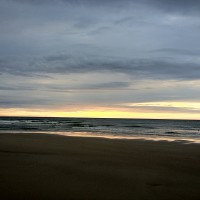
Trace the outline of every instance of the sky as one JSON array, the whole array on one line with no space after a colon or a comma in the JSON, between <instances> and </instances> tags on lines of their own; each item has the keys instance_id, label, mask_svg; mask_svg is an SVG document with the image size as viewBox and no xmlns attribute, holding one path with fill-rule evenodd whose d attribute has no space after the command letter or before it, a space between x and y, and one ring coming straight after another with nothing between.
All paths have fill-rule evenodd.
<instances>
[{"instance_id":1,"label":"sky","mask_svg":"<svg viewBox=\"0 0 200 200\"><path fill-rule=\"evenodd\" d=\"M70 117L102 117L135 118L189 119L200 119L200 1L195 0L84 0L0 0L0 116L37 116Z\"/></svg>"}]
</instances>

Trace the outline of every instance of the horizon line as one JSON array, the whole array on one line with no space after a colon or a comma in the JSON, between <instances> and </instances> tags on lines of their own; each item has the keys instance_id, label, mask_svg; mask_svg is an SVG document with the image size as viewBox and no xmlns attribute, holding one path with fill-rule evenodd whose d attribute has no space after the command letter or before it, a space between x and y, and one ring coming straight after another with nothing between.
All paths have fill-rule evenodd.
<instances>
[{"instance_id":1,"label":"horizon line","mask_svg":"<svg viewBox=\"0 0 200 200\"><path fill-rule=\"evenodd\" d=\"M179 121L177 120L188 121L200 121L200 119L183 119L163 118L164 119L160 118L125 118L113 117L115 118L111 117L70 117L64 116L66 117L59 116L61 117L57 116L0 116L0 118L10 118L8 117L13 118L71 118L86 119L120 119L135 120L175 120Z\"/></svg>"}]
</instances>

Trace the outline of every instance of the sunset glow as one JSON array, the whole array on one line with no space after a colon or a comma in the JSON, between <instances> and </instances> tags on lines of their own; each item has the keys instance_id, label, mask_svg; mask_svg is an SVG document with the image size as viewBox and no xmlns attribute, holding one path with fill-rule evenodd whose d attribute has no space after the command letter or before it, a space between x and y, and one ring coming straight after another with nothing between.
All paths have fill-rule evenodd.
<instances>
[{"instance_id":1,"label":"sunset glow","mask_svg":"<svg viewBox=\"0 0 200 200\"><path fill-rule=\"evenodd\" d=\"M129 107L114 108L96 107L89 109L80 108L78 111L76 108L70 108L70 112L64 109L59 108L58 110L44 109L17 109L13 108L7 109L0 109L1 116L22 116L55 117L76 117L99 118L126 118L157 119L199 119L199 115L198 113L200 109L200 104L196 103L171 102L153 102L151 103L126 104ZM171 107L173 109L186 109L186 111L167 111L163 112L162 110L166 110L166 106L167 108ZM161 109L155 110L153 109L157 107Z\"/></svg>"}]
</instances>

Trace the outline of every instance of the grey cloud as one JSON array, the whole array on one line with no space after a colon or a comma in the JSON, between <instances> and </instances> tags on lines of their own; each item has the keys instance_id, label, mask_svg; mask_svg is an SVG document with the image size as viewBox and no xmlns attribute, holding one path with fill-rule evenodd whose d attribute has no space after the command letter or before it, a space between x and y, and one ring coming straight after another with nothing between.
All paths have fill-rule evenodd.
<instances>
[{"instance_id":1,"label":"grey cloud","mask_svg":"<svg viewBox=\"0 0 200 200\"><path fill-rule=\"evenodd\" d=\"M12 0L10 1L22 3L39 4L48 4L61 2L71 4L76 4L74 5L78 4L82 5L86 4L87 5L95 5L108 4L106 5L111 4L115 4L113 3L117 4L121 2L121 0L109 0L111 1L103 0L42 0L44 1L38 0ZM124 0L125 4L126 3L134 2L134 0L133 1L131 0ZM135 0L136 2L139 0Z\"/></svg>"},{"instance_id":2,"label":"grey cloud","mask_svg":"<svg viewBox=\"0 0 200 200\"><path fill-rule=\"evenodd\" d=\"M52 104L52 100L51 102L47 99L35 98L31 97L33 98L21 97L15 96L15 98L13 99L7 97L3 98L1 96L0 101L0 107L3 108L17 108L15 107L19 108L32 107L36 107L45 106L51 104Z\"/></svg>"},{"instance_id":3,"label":"grey cloud","mask_svg":"<svg viewBox=\"0 0 200 200\"><path fill-rule=\"evenodd\" d=\"M176 112L183 113L200 113L200 109L193 109L189 107L180 107L182 108L175 107L171 107L159 106L161 107L155 106L138 106L140 107L136 106L126 106L127 108L135 110L135 109L139 109L140 111L144 110L145 111L149 110L148 111L158 112L173 113L178 113Z\"/></svg>"},{"instance_id":4,"label":"grey cloud","mask_svg":"<svg viewBox=\"0 0 200 200\"><path fill-rule=\"evenodd\" d=\"M67 55L55 55L51 56L48 56L46 59L46 61L52 62L53 61L65 61L71 58L71 56Z\"/></svg>"},{"instance_id":5,"label":"grey cloud","mask_svg":"<svg viewBox=\"0 0 200 200\"><path fill-rule=\"evenodd\" d=\"M21 108L34 105L36 101L26 100L18 100L14 99L16 100L6 99L8 100L0 100L0 107L2 108L19 107L17 108L21 107ZM37 104L39 104L42 102L38 102L37 100Z\"/></svg>"},{"instance_id":6,"label":"grey cloud","mask_svg":"<svg viewBox=\"0 0 200 200\"><path fill-rule=\"evenodd\" d=\"M200 64L199 21L200 1L189 0L86 0L0 0L0 56L0 107L28 107L66 105L72 104L89 105L114 105L114 103L137 102L171 100L194 100L199 101L199 87L194 91L190 88L178 88L172 84L167 88L152 85L150 90L142 90L147 86L150 79L161 83L170 80L180 81L200 80Z\"/></svg>"},{"instance_id":7,"label":"grey cloud","mask_svg":"<svg viewBox=\"0 0 200 200\"><path fill-rule=\"evenodd\" d=\"M109 73L122 73L127 74L131 76L137 76L141 78L148 79L174 79L184 79L188 80L193 79L199 79L200 75L200 66L198 63L184 62L171 62L167 60L138 59L131 59L110 57L92 56L82 56L60 55L56 55L43 58L39 58L27 63L25 62L17 63L19 62L11 62L7 61L2 64L0 62L0 73L8 73L12 74L30 76L34 76L38 74L58 73L62 74L63 73L86 73L90 72Z\"/></svg>"},{"instance_id":8,"label":"grey cloud","mask_svg":"<svg viewBox=\"0 0 200 200\"><path fill-rule=\"evenodd\" d=\"M197 11L199 11L200 9L200 1L198 0L166 0L149 0L151 1L146 0L144 1L149 3L149 5L152 4L153 6L157 6L157 7L169 12L174 11L182 12L184 14L194 12L196 11L196 15L197 13L198 15Z\"/></svg>"},{"instance_id":9,"label":"grey cloud","mask_svg":"<svg viewBox=\"0 0 200 200\"><path fill-rule=\"evenodd\" d=\"M0 90L16 90L16 88L14 87L1 86L0 85Z\"/></svg>"},{"instance_id":10,"label":"grey cloud","mask_svg":"<svg viewBox=\"0 0 200 200\"><path fill-rule=\"evenodd\" d=\"M121 8L131 5L142 5L154 7L170 12L173 11L183 12L185 13L193 11L199 11L200 9L200 1L198 0L122 0L124 1L118 0L69 0L42 0L44 1L36 0L11 0L15 2L25 3L29 3L38 5L46 4L59 3L63 3L75 5L90 5L95 6L93 5L99 6L104 5L117 7L115 6L121 6Z\"/></svg>"},{"instance_id":11,"label":"grey cloud","mask_svg":"<svg viewBox=\"0 0 200 200\"><path fill-rule=\"evenodd\" d=\"M130 86L130 83L126 82L110 82L108 83L103 83L90 85L89 87L87 86L86 86L87 88L96 89L119 89L126 88Z\"/></svg>"},{"instance_id":12,"label":"grey cloud","mask_svg":"<svg viewBox=\"0 0 200 200\"><path fill-rule=\"evenodd\" d=\"M129 82L105 82L103 83L97 83L83 84L75 86L70 86L66 84L64 85L53 86L51 85L47 87L50 89L62 91L75 90L108 90L123 89L127 88L132 84Z\"/></svg>"},{"instance_id":13,"label":"grey cloud","mask_svg":"<svg viewBox=\"0 0 200 200\"><path fill-rule=\"evenodd\" d=\"M178 55L193 56L199 56L200 54L200 49L184 49L168 48L165 48L161 49L153 50L152 52L158 53L161 52L159 53L169 54Z\"/></svg>"},{"instance_id":14,"label":"grey cloud","mask_svg":"<svg viewBox=\"0 0 200 200\"><path fill-rule=\"evenodd\" d=\"M26 91L27 89L27 91L39 89L35 86L30 87L29 85L29 87L22 85L24 86L19 85L21 86L0 86L0 90L11 91L21 91L19 90L24 91Z\"/></svg>"},{"instance_id":15,"label":"grey cloud","mask_svg":"<svg viewBox=\"0 0 200 200\"><path fill-rule=\"evenodd\" d=\"M0 107L37 108L43 107L48 108L63 106L66 107L70 105L95 106L114 106L117 104L146 102L165 101L199 101L199 87L194 88L192 89L190 84L189 86L185 85L180 88L175 87L173 84L169 87L163 87L162 85L165 80L155 82L155 85L151 84L152 88L149 90L143 89L143 80L141 79L137 81L132 81L126 77L119 75L123 78L118 79L122 81L108 81L108 72L105 78L103 74L96 75L91 81L90 79L90 75L83 76L75 74L67 75L58 75L52 80L32 77L32 78L5 75L1 79L1 84L14 90L4 90L0 91ZM68 78L72 80L67 81ZM147 79L146 82L148 84Z\"/></svg>"}]
</instances>

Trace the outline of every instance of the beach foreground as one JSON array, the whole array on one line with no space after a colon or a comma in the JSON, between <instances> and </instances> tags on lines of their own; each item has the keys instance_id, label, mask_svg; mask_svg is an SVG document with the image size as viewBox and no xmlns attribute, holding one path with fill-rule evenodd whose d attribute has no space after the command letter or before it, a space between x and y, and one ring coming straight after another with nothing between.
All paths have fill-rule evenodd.
<instances>
[{"instance_id":1,"label":"beach foreground","mask_svg":"<svg viewBox=\"0 0 200 200\"><path fill-rule=\"evenodd\" d=\"M182 142L152 141L138 140L118 140L94 138L67 137L61 136L40 134L0 134L0 195L2 200L11 199L108 199L161 200L187 200L200 199L200 144L185 144Z\"/></svg>"}]
</instances>

